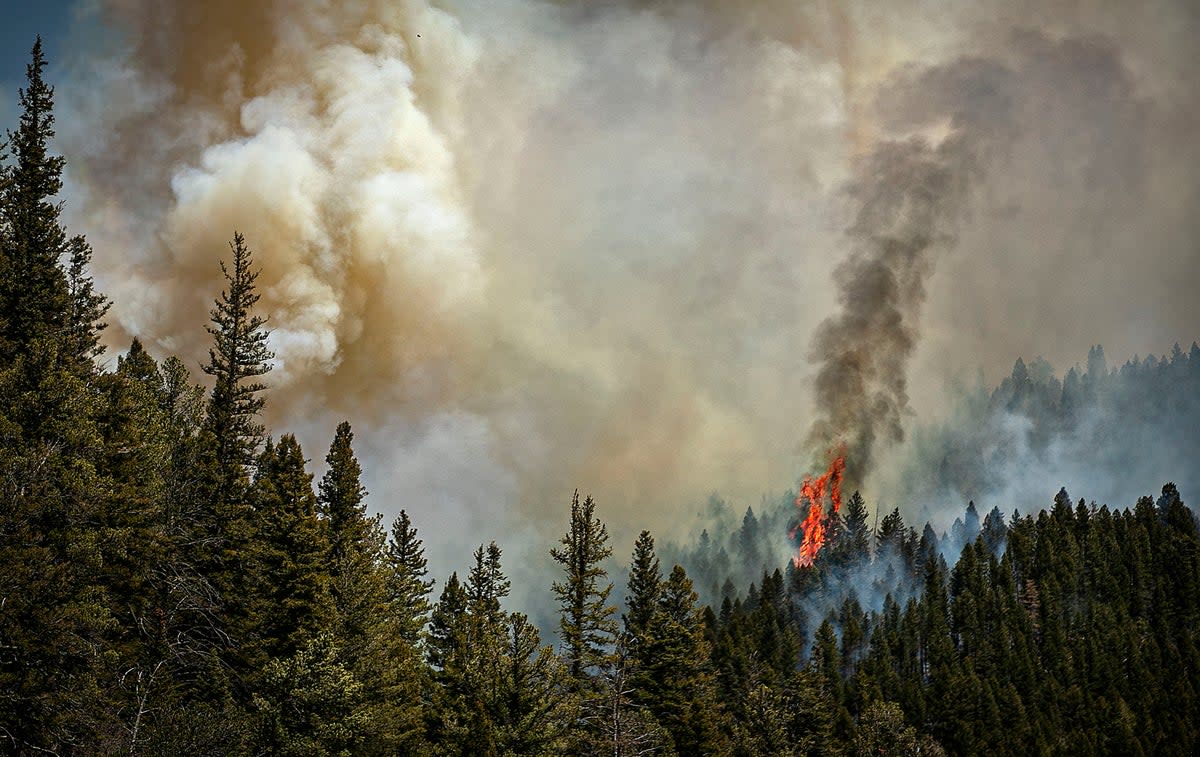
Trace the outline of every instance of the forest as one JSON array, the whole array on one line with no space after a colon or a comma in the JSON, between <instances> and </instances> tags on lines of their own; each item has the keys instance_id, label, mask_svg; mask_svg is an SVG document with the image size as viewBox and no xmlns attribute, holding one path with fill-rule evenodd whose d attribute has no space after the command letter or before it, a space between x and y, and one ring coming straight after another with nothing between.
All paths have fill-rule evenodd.
<instances>
[{"instance_id":1,"label":"forest","mask_svg":"<svg viewBox=\"0 0 1200 757\"><path fill-rule=\"evenodd\" d=\"M54 104L40 43L34 49L0 175L0 752L21 755L681 755L1195 754L1200 748L1200 552L1196 518L1171 482L1160 493L1110 507L1047 492L1044 510L979 513L971 502L947 534L905 522L898 508L871 524L869 503L856 491L831 518L826 546L812 566L776 565L768 536L794 526L794 497L688 546L662 545L644 530L630 555L614 555L601 506L585 494L563 492L561 541L546 546L559 572L547 591L558 611L552 638L510 605L502 544L477 545L465 575L430 576L418 527L403 510L390 525L372 513L348 422L334 429L319 480L294 435L271 435L262 423L271 361L266 313L259 312L252 241L233 231L228 251L213 250L226 284L213 297L208 358L199 377L177 356L157 360L136 338L112 365L99 359L108 301L91 279L89 242L64 229L60 201L65 160L53 152ZM1059 382L1017 364L1013 376L981 402L979 413L1033 411L1067 425L1090 402L1136 414L1123 387L1152 385L1160 416L1200 398L1200 349L1110 372L1094 352L1087 372ZM951 443L945 476L973 461L970 444Z\"/></svg>"}]
</instances>

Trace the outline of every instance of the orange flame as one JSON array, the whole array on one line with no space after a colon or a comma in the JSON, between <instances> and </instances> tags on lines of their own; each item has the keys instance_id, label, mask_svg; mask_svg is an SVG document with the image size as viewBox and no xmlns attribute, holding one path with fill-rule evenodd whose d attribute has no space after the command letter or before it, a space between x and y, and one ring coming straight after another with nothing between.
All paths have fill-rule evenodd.
<instances>
[{"instance_id":1,"label":"orange flame","mask_svg":"<svg viewBox=\"0 0 1200 757\"><path fill-rule=\"evenodd\" d=\"M824 475L814 478L807 476L803 480L800 493L796 500L797 507L803 512L807 501L808 515L800 525L791 529L789 536L794 542L798 530L803 529L803 537L793 561L796 567L807 567L812 566L818 553L825 543L828 517L825 512L824 501L827 490L832 504L832 513L838 512L841 504L841 489L845 465L845 455L840 452L835 455Z\"/></svg>"}]
</instances>

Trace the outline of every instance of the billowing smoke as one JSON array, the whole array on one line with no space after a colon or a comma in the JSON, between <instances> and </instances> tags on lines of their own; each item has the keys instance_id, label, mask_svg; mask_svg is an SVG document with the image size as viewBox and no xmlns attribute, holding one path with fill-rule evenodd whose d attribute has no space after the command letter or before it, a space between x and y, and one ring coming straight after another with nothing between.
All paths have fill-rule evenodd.
<instances>
[{"instance_id":1,"label":"billowing smoke","mask_svg":"<svg viewBox=\"0 0 1200 757\"><path fill-rule=\"evenodd\" d=\"M854 478L860 480L870 471L876 439L899 441L903 436L903 419L908 409L908 364L919 333L920 307L926 297L925 282L933 266L933 250L952 241L953 225L962 206L975 136L954 124L955 132L935 146L922 136L881 143L863 162L860 178L851 186L850 196L862 205L848 234L854 251L834 272L841 312L819 325L812 350L820 366L815 382L817 414L808 439L818 454L844 445Z\"/></svg>"},{"instance_id":2,"label":"billowing smoke","mask_svg":"<svg viewBox=\"0 0 1200 757\"><path fill-rule=\"evenodd\" d=\"M896 439L909 407L933 414L946 376L1008 369L1016 353L1067 357L1100 340L1117 355L1187 338L1196 308L1181 304L1195 275L1196 197L1194 163L1196 15L1192 3L1165 3L1155 14L1105 3L855 3L488 0L319 2L106 0L95 5L107 37L86 36L60 87L62 145L68 154L71 227L93 241L100 284L114 300L113 349L137 334L158 354L203 360L207 309L220 284L216 260L237 228L256 252L277 361L269 407L273 427L299 431L309 457L319 460L338 419L354 423L376 508L409 508L442 569L466 562L470 543L527 541L540 554L563 524L563 508L575 486L594 493L617 538L669 525L714 489L743 504L792 485L824 442L842 435L859 451L847 474L862 482L884 439ZM816 338L817 374L808 360L816 325L841 307ZM1016 21L1046 32L1013 34Z\"/></svg>"},{"instance_id":3,"label":"billowing smoke","mask_svg":"<svg viewBox=\"0 0 1200 757\"><path fill-rule=\"evenodd\" d=\"M1140 126L1140 104L1116 48L1104 41L1072 39L1057 41L1032 32L1013 33L1002 55L963 57L943 64L901 70L882 87L876 101L877 122L886 135L860 163L846 194L856 210L846 236L852 251L834 272L840 310L817 328L812 354L820 366L815 382L817 414L808 440L818 458L838 444L846 445L851 477L861 481L872 471L877 442L901 442L909 408L908 383L910 363L921 333L923 305L939 251L954 247L964 214L972 208L972 189L994 172L1004 172L1016 139L1055 139L1053 112L1063 102L1076 107L1073 140L1093 148L1112 140L1095 138L1120 134L1122 179L1137 182L1138 142L1130 138Z\"/></svg>"}]
</instances>

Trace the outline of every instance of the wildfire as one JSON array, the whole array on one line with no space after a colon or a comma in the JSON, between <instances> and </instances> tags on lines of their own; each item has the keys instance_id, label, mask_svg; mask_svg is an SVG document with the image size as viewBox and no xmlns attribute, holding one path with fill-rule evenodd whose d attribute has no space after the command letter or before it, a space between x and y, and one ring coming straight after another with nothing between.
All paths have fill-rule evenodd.
<instances>
[{"instance_id":1,"label":"wildfire","mask_svg":"<svg viewBox=\"0 0 1200 757\"><path fill-rule=\"evenodd\" d=\"M799 530L803 530L803 537L793 561L797 567L807 567L812 565L817 555L825 542L828 516L823 503L827 492L831 501L833 513L839 512L841 502L841 488L845 464L845 455L838 452L823 475L816 477L806 476L801 485L800 493L796 500L797 507L803 512L807 502L807 516L800 525L791 529L789 536L794 541Z\"/></svg>"}]
</instances>

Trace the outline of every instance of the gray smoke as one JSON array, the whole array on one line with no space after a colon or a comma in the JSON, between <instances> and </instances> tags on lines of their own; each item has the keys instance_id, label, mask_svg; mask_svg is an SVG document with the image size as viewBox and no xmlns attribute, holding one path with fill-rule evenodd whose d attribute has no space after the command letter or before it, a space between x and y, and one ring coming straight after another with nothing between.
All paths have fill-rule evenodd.
<instances>
[{"instance_id":1,"label":"gray smoke","mask_svg":"<svg viewBox=\"0 0 1200 757\"><path fill-rule=\"evenodd\" d=\"M309 457L319 461L338 420L354 423L374 506L390 517L405 506L424 533L439 575L463 566L475 544L498 539L513 565L533 565L565 525L564 509L575 486L594 494L623 554L641 527L666 537L714 487L743 506L767 490L786 490L837 435L862 449L853 477L885 469L907 412L938 418L948 376L1006 371L1017 354L1043 354L1060 365L1096 341L1123 355L1188 338L1197 316L1196 54L1200 30L1195 3L1119 4L1091 0L797 3L790 0L651 1L407 0L185 2L99 0L84 25L112 35L78 51L59 87L61 143L69 158L68 223L94 242L98 282L116 301L108 332L117 351L135 334L157 355L177 354L197 366L205 354L207 308L220 283L216 259L237 227L256 250L278 363L268 407L274 429L299 431ZM1013 35L1016 23L1044 31Z\"/></svg>"},{"instance_id":2,"label":"gray smoke","mask_svg":"<svg viewBox=\"0 0 1200 757\"><path fill-rule=\"evenodd\" d=\"M846 236L851 252L834 272L840 310L817 328L812 354L820 366L815 385L818 414L809 434L809 446L817 457L840 442L848 452L848 476L861 482L872 472L880 442L903 441L906 416L911 415L908 386L912 358L919 343L928 284L942 253L959 246L959 228L979 214L1018 213L1013 208L995 207L997 184L991 177L1012 175L1011 163L1034 151L1059 150L1060 161L1068 165L1082 151L1096 151L1086 163L1091 179L1138 188L1144 159L1138 130L1143 126L1142 105L1117 47L1098 39L1053 39L1037 32L1013 32L1006 45L994 55L965 57L944 64L902 71L882 88L875 104L879 124L900 138L882 139L860 163L846 194L856 210ZM1023 288L1023 283L998 280L991 289ZM1062 170L1050 155L1044 155L1046 170ZM1040 240L1023 238L1024 245L1036 246ZM1063 130L1063 115L1069 119L1070 133ZM1029 189L1043 185L1044 180L1028 182Z\"/></svg>"}]
</instances>

